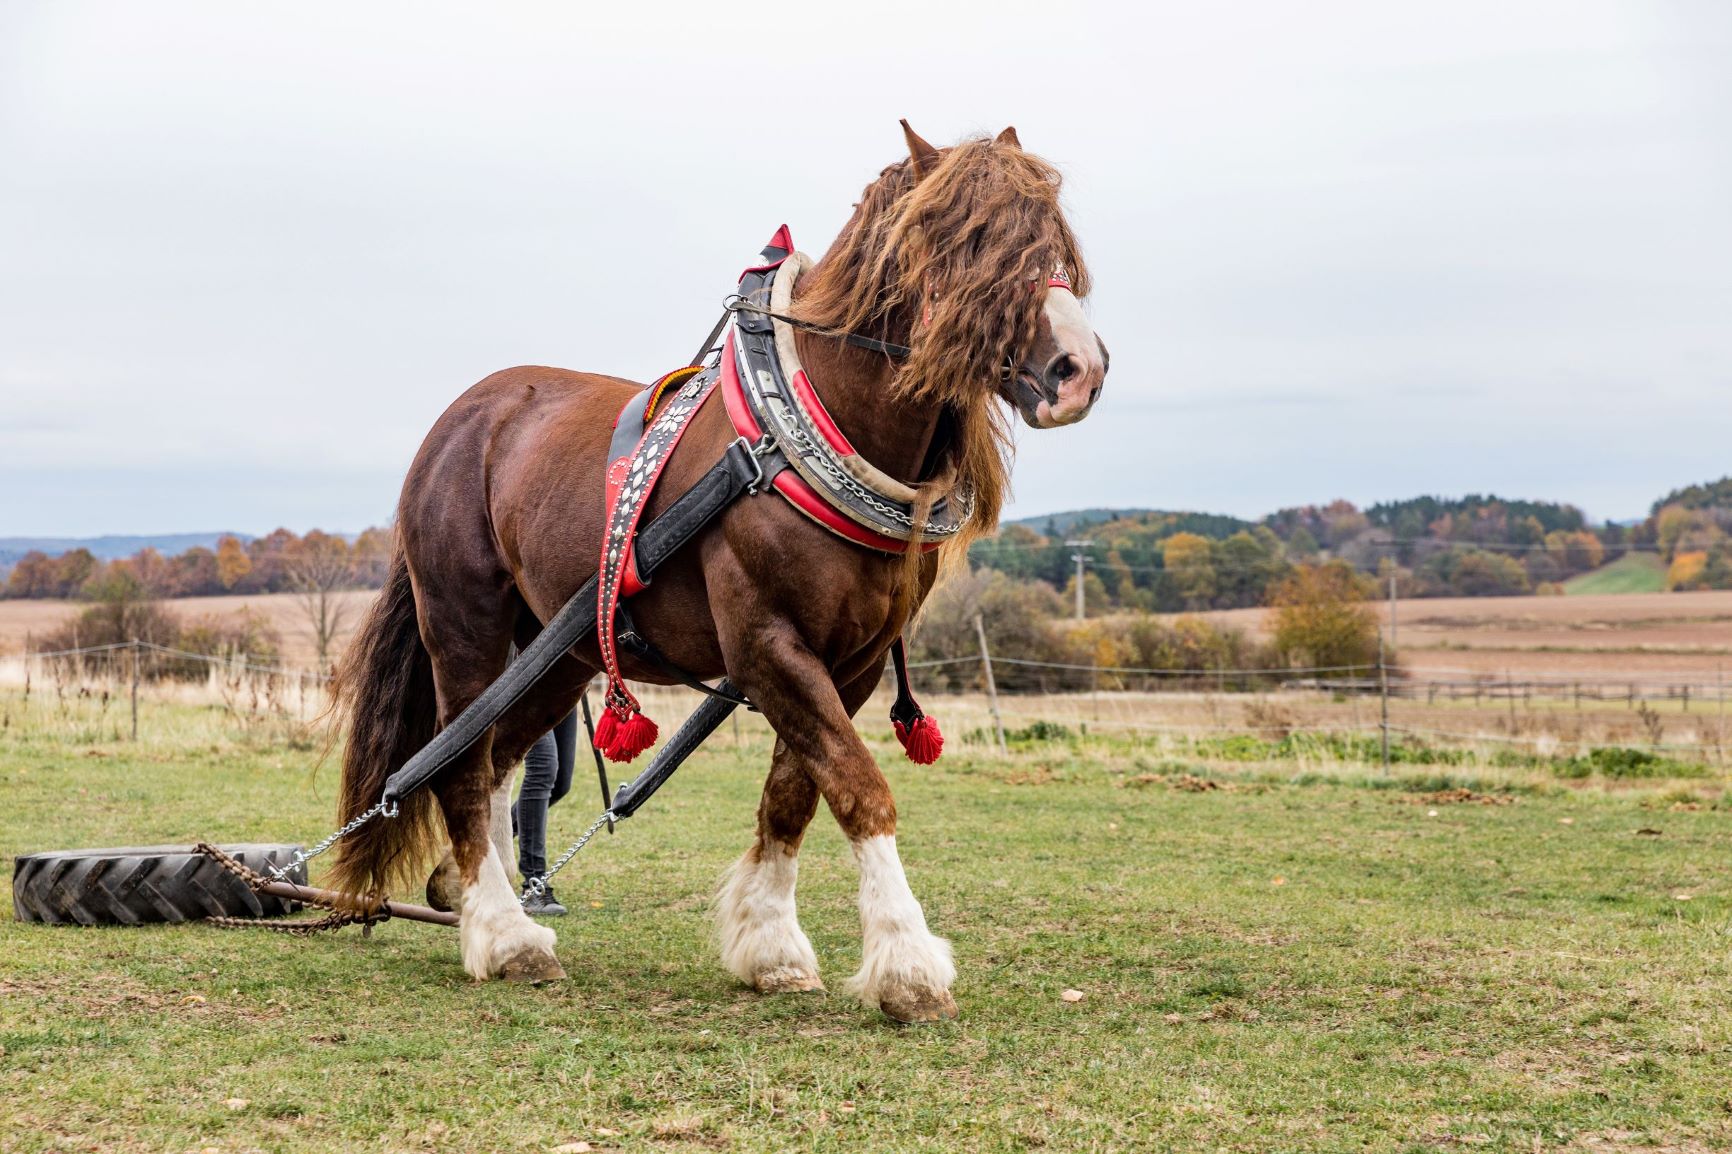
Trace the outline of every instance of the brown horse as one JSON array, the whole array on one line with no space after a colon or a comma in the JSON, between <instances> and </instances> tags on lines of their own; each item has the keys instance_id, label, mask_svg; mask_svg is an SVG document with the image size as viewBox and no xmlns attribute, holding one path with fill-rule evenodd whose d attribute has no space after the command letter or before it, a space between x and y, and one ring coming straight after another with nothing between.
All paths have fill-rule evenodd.
<instances>
[{"instance_id":1,"label":"brown horse","mask_svg":"<svg viewBox=\"0 0 1732 1154\"><path fill-rule=\"evenodd\" d=\"M1060 207L1058 171L1021 148L1013 130L937 150L904 126L910 155L881 172L826 255L801 276L793 296L798 356L823 404L860 455L931 502L940 476L971 501L969 524L939 552L890 555L842 540L770 492L739 499L666 564L632 601L633 618L673 664L708 678L725 674L759 706L777 735L754 843L723 882L718 909L723 964L761 992L822 989L816 957L795 916L796 853L821 796L852 843L860 870L863 965L849 987L896 1020L954 1016L950 946L930 932L895 850L896 810L887 782L851 722L879 682L889 647L928 593L943 559L995 525L1007 481L1009 444L1002 398L1038 429L1082 420L1102 389L1107 355L1076 301L1088 291L1088 273ZM384 590L339 672L339 697L349 719L341 808L345 820L375 803L386 778L504 671L513 644L524 645L594 572L602 531L603 476L613 420L638 384L612 377L522 366L492 375L468 390L439 418L409 470L398 511L398 545ZM535 980L561 976L552 931L524 915L489 833L490 797L535 740L565 714L602 663L593 636L572 650L456 762L404 803L396 820L371 823L342 844L334 884L354 894L384 891L422 865L436 845L435 799L461 880L461 952L470 975ZM736 435L717 397L695 415L646 512L646 523L718 459ZM834 338L851 330L910 346L900 362ZM652 683L669 678L626 657L625 675ZM1066 274L1075 293L1047 287Z\"/></svg>"}]
</instances>

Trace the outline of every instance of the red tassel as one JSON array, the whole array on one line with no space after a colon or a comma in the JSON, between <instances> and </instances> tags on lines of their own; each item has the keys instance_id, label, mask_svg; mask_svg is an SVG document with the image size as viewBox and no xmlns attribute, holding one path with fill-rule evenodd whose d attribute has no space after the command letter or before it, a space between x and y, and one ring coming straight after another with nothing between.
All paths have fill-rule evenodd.
<instances>
[{"instance_id":1,"label":"red tassel","mask_svg":"<svg viewBox=\"0 0 1732 1154\"><path fill-rule=\"evenodd\" d=\"M593 740L594 748L606 752L616 741L620 727L620 723L612 708L602 708L600 720L596 724Z\"/></svg>"},{"instance_id":2,"label":"red tassel","mask_svg":"<svg viewBox=\"0 0 1732 1154\"><path fill-rule=\"evenodd\" d=\"M609 740L605 745L601 740L606 721L597 727L597 746L609 760L617 762L629 762L655 744L659 734L658 725L640 712L635 712L623 723L616 721L609 734ZM606 718L615 717L610 711Z\"/></svg>"},{"instance_id":3,"label":"red tassel","mask_svg":"<svg viewBox=\"0 0 1732 1154\"><path fill-rule=\"evenodd\" d=\"M943 737L936 719L930 716L920 716L909 727L898 721L892 721L897 738L903 746L907 757L917 764L927 765L936 762L942 754Z\"/></svg>"}]
</instances>

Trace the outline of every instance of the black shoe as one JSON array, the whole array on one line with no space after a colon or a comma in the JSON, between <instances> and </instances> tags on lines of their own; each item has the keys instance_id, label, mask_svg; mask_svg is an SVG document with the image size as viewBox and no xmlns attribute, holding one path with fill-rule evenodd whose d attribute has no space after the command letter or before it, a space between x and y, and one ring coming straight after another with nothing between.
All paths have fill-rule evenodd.
<instances>
[{"instance_id":1,"label":"black shoe","mask_svg":"<svg viewBox=\"0 0 1732 1154\"><path fill-rule=\"evenodd\" d=\"M550 888L543 888L538 895L526 888L523 897L523 908L525 913L533 917L558 917L567 915L568 910L556 900Z\"/></svg>"}]
</instances>

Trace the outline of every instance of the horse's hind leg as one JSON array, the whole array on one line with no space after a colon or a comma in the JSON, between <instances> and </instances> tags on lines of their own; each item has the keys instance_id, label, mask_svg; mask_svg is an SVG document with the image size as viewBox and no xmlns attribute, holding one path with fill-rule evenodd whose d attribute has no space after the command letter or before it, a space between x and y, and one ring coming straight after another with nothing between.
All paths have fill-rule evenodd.
<instances>
[{"instance_id":1,"label":"horse's hind leg","mask_svg":"<svg viewBox=\"0 0 1732 1154\"><path fill-rule=\"evenodd\" d=\"M493 752L496 726L483 734L465 754L439 774L431 784L444 815L461 893L458 910L464 968L477 980L495 977L527 981L549 980L565 976L553 953L555 933L527 917L509 880L506 864L491 839L492 797L504 774L497 772ZM440 597L457 595L459 580L442 589L421 588L422 633L431 657L441 725L447 725L505 669L515 613L510 600L470 596L467 602L454 604ZM437 615L444 612L467 627L441 631ZM487 589L491 584L471 577L468 589ZM497 630L479 629L478 624L497 620Z\"/></svg>"}]
</instances>

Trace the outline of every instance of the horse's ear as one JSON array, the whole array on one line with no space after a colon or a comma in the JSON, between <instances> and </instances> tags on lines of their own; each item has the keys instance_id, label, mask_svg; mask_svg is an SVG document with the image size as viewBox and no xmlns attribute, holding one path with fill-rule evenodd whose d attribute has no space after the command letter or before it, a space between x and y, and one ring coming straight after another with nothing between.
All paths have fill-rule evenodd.
<instances>
[{"instance_id":1,"label":"horse's ear","mask_svg":"<svg viewBox=\"0 0 1732 1154\"><path fill-rule=\"evenodd\" d=\"M922 179L936 167L940 159L938 150L919 136L910 126L906 118L899 121L904 131L916 181Z\"/></svg>"},{"instance_id":2,"label":"horse's ear","mask_svg":"<svg viewBox=\"0 0 1732 1154\"><path fill-rule=\"evenodd\" d=\"M1020 150L1021 146L1014 126L1007 126L995 139L995 143L1009 145Z\"/></svg>"}]
</instances>

